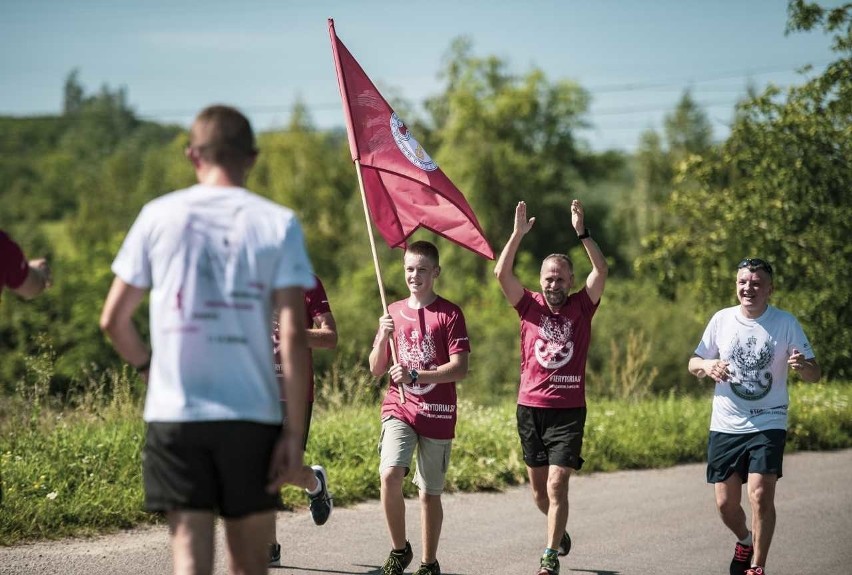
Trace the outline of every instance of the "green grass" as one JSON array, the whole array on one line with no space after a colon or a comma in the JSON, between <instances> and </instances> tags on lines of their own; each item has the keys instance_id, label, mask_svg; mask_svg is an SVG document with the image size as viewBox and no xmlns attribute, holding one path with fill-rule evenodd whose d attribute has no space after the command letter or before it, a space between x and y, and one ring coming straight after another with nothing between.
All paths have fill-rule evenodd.
<instances>
[{"instance_id":1,"label":"green grass","mask_svg":"<svg viewBox=\"0 0 852 575\"><path fill-rule=\"evenodd\" d=\"M140 402L131 392L125 376L115 378L115 391L108 400L101 391L90 395L73 408L50 408L45 397L6 398L0 405L0 454L5 497L0 520L0 545L105 532L158 520L143 512L140 453L144 432ZM622 469L657 468L704 460L711 399L669 396L631 402L590 398L584 450L584 473ZM306 462L323 464L328 468L336 505L343 506L378 497L377 446L380 425L378 406L337 406L332 409L316 408ZM507 401L490 408L462 401L447 484L448 491L498 490L524 482L526 474L515 429L515 403ZM852 383L793 385L788 452L798 449L820 450L852 447ZM292 508L305 507L306 499L297 488L283 489L285 503ZM406 493L413 496L416 488L407 480Z\"/></svg>"}]
</instances>

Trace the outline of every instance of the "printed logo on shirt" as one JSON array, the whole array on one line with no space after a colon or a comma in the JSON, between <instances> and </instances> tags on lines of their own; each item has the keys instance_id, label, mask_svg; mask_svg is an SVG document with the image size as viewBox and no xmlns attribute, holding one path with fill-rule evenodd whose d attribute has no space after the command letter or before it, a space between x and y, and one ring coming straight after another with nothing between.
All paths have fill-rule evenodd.
<instances>
[{"instance_id":1,"label":"printed logo on shirt","mask_svg":"<svg viewBox=\"0 0 852 575\"><path fill-rule=\"evenodd\" d=\"M559 316L553 317L543 315L539 328L539 338L535 343L535 356L540 365L547 369L557 369L568 363L574 355L574 344L572 340L573 328L571 321Z\"/></svg>"},{"instance_id":2,"label":"printed logo on shirt","mask_svg":"<svg viewBox=\"0 0 852 575\"><path fill-rule=\"evenodd\" d=\"M276 358L280 350L280 343L279 322L273 319L272 324L272 334L271 336L273 344L273 352Z\"/></svg>"},{"instance_id":3,"label":"printed logo on shirt","mask_svg":"<svg viewBox=\"0 0 852 575\"><path fill-rule=\"evenodd\" d=\"M788 410L788 405L785 404L768 408L758 408L750 409L749 412L750 417L755 417L761 415L780 415L786 417Z\"/></svg>"},{"instance_id":4,"label":"printed logo on shirt","mask_svg":"<svg viewBox=\"0 0 852 575\"><path fill-rule=\"evenodd\" d=\"M397 339L398 354L400 363L416 370L428 369L432 367L437 356L435 343L432 334L428 331L423 335L419 330L415 329L410 332L408 338L401 332ZM436 384L422 385L418 383L412 385L405 385L405 392L417 395L424 395L433 389Z\"/></svg>"},{"instance_id":5,"label":"printed logo on shirt","mask_svg":"<svg viewBox=\"0 0 852 575\"><path fill-rule=\"evenodd\" d=\"M764 342L763 346L757 349L757 341L755 337L749 337L744 347L736 337L732 347L731 358L733 369L729 366L731 374L730 385L734 394L743 399L750 400L757 400L766 396L771 390L773 378L769 369L773 356L773 348L768 340Z\"/></svg>"},{"instance_id":6,"label":"printed logo on shirt","mask_svg":"<svg viewBox=\"0 0 852 575\"><path fill-rule=\"evenodd\" d=\"M456 410L456 406L451 404L430 403L424 402L419 405L419 410L422 416L434 419L452 419Z\"/></svg>"}]
</instances>

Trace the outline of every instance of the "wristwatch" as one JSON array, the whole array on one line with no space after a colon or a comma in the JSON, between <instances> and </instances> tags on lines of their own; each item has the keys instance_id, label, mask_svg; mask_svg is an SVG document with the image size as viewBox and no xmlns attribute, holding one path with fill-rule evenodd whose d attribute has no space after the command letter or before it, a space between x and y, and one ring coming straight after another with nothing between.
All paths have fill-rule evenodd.
<instances>
[{"instance_id":1,"label":"wristwatch","mask_svg":"<svg viewBox=\"0 0 852 575\"><path fill-rule=\"evenodd\" d=\"M579 240L582 240L590 237L591 236L589 227L585 227L584 231L582 234L578 234L577 236Z\"/></svg>"},{"instance_id":2,"label":"wristwatch","mask_svg":"<svg viewBox=\"0 0 852 575\"><path fill-rule=\"evenodd\" d=\"M414 385L416 382L419 376L419 374L417 370L412 368L409 372L409 376L411 379L411 381L409 385Z\"/></svg>"}]
</instances>

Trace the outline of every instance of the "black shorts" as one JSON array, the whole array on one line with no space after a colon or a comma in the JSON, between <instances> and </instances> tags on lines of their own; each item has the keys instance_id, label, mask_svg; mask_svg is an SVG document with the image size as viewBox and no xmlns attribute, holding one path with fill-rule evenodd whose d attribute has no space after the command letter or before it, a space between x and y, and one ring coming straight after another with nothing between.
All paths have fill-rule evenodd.
<instances>
[{"instance_id":1,"label":"black shorts","mask_svg":"<svg viewBox=\"0 0 852 575\"><path fill-rule=\"evenodd\" d=\"M549 465L557 465L577 470L581 469L584 461L581 455L587 408L540 408L518 405L516 410L518 431L526 465L530 467L539 467Z\"/></svg>"},{"instance_id":2,"label":"black shorts","mask_svg":"<svg viewBox=\"0 0 852 575\"><path fill-rule=\"evenodd\" d=\"M728 479L734 472L738 473L743 483L747 482L748 473L753 473L782 476L783 455L786 439L786 431L780 428L752 433L736 434L711 431L708 440L707 483L720 483Z\"/></svg>"},{"instance_id":3,"label":"black shorts","mask_svg":"<svg viewBox=\"0 0 852 575\"><path fill-rule=\"evenodd\" d=\"M146 442L143 451L143 479L145 490L145 510L153 512L184 510L212 511L226 518L238 518L255 513L282 508L280 493L270 494L265 491L273 448L281 432L281 426L243 421L212 421L208 422L152 422L147 425Z\"/></svg>"},{"instance_id":4,"label":"black shorts","mask_svg":"<svg viewBox=\"0 0 852 575\"><path fill-rule=\"evenodd\" d=\"M307 402L305 424L305 429L303 443L303 451L307 451L307 446L312 416L313 401ZM282 413L285 424L286 422L287 414L287 410L286 406L287 404L286 400L282 400L281 405Z\"/></svg>"}]
</instances>

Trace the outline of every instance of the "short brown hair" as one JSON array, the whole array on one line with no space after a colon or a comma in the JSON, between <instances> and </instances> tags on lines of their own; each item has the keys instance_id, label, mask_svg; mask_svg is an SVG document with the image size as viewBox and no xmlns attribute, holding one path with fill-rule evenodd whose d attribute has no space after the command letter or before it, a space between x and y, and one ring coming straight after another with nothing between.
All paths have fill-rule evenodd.
<instances>
[{"instance_id":1,"label":"short brown hair","mask_svg":"<svg viewBox=\"0 0 852 575\"><path fill-rule=\"evenodd\" d=\"M439 253L437 248L433 243L426 241L417 241L407 246L406 251L407 254L417 255L428 258L432 261L435 266L439 266Z\"/></svg>"},{"instance_id":2,"label":"short brown hair","mask_svg":"<svg viewBox=\"0 0 852 575\"><path fill-rule=\"evenodd\" d=\"M254 133L248 120L243 114L233 107L222 105L214 105L206 108L200 112L193 123L190 133L190 148L194 149L204 161L225 167L241 167L248 160L254 157L258 152L255 146Z\"/></svg>"}]
</instances>

